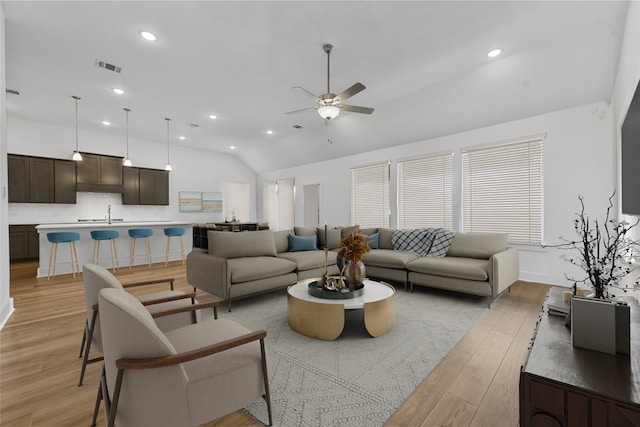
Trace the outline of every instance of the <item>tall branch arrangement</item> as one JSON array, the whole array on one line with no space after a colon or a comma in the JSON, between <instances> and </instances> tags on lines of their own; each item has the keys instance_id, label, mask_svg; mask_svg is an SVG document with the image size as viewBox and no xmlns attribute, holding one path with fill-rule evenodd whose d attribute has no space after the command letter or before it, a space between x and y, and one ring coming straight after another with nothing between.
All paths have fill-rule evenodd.
<instances>
[{"instance_id":1,"label":"tall branch arrangement","mask_svg":"<svg viewBox=\"0 0 640 427\"><path fill-rule=\"evenodd\" d=\"M544 245L544 247L551 247L563 250L574 250L578 252L577 256L568 258L565 254L560 257L581 268L587 274L584 278L578 279L564 275L567 279L574 282L574 292L579 283L591 285L595 292L595 297L603 299L608 298L608 289L613 286L626 292L627 288L620 285L621 280L631 273L636 268L632 261L634 255L640 254L640 242L635 241L628 236L629 232L638 225L640 219L631 225L625 221L619 222L611 218L612 211L615 192L609 197L609 204L604 222L600 223L597 219L592 222L585 213L583 197L579 196L581 210L574 222L574 228L580 240L570 240L561 236L560 238L564 243L556 245ZM633 287L640 287L640 278L633 281Z\"/></svg>"},{"instance_id":2,"label":"tall branch arrangement","mask_svg":"<svg viewBox=\"0 0 640 427\"><path fill-rule=\"evenodd\" d=\"M343 258L347 261L351 261L355 263L361 260L363 256L371 250L370 246L368 244L364 235L360 233L352 233L340 240L339 246L338 257Z\"/></svg>"}]
</instances>

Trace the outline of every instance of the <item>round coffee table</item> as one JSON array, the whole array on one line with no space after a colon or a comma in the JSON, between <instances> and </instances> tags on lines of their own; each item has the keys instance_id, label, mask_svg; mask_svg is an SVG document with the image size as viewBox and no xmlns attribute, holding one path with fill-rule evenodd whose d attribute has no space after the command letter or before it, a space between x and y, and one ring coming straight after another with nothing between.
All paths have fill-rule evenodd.
<instances>
[{"instance_id":1,"label":"round coffee table","mask_svg":"<svg viewBox=\"0 0 640 427\"><path fill-rule=\"evenodd\" d=\"M334 340L343 332L345 320L345 310L364 309L364 321L367 332L373 337L384 335L392 329L395 323L394 298L395 289L387 283L365 279L364 283L365 287L363 295L355 298L345 299L327 299L311 296L308 291L309 283L318 279L314 278L299 282L289 287L287 296L288 306L288 323L293 330L308 337L324 340Z\"/></svg>"}]
</instances>

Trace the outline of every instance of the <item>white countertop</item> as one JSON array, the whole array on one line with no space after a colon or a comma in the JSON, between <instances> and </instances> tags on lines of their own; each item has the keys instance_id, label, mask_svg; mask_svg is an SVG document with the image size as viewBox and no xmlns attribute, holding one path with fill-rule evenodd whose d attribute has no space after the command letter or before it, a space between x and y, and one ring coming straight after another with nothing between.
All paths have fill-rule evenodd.
<instances>
[{"instance_id":1,"label":"white countertop","mask_svg":"<svg viewBox=\"0 0 640 427\"><path fill-rule=\"evenodd\" d=\"M59 223L41 224L35 227L39 232L41 231L62 230L60 229L71 230L98 229L103 228L121 228L144 227L182 226L192 226L192 222L180 221L117 221L110 224L108 222L90 221L86 222L82 221Z\"/></svg>"}]
</instances>

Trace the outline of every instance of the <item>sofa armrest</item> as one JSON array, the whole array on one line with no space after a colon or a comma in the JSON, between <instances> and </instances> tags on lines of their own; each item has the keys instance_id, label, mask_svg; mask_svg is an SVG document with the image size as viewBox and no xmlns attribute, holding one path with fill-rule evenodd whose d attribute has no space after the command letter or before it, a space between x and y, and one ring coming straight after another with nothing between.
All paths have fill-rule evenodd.
<instances>
[{"instance_id":1,"label":"sofa armrest","mask_svg":"<svg viewBox=\"0 0 640 427\"><path fill-rule=\"evenodd\" d=\"M197 251L193 251L188 254L186 263L187 277L187 282L192 286L207 292L222 299L227 299L229 285L227 259L211 255L206 252Z\"/></svg>"},{"instance_id":2,"label":"sofa armrest","mask_svg":"<svg viewBox=\"0 0 640 427\"><path fill-rule=\"evenodd\" d=\"M495 297L519 279L519 255L517 249L510 247L503 251L496 253L490 258L492 274L490 277L490 283L492 287L493 296Z\"/></svg>"}]
</instances>

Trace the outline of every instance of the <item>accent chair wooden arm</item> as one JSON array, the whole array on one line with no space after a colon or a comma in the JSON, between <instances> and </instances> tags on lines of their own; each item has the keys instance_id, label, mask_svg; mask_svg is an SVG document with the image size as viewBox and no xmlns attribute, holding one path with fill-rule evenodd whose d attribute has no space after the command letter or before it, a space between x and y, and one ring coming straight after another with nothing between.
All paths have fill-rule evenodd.
<instances>
[{"instance_id":1,"label":"accent chair wooden arm","mask_svg":"<svg viewBox=\"0 0 640 427\"><path fill-rule=\"evenodd\" d=\"M132 358L121 358L116 361L116 367L123 370L132 369L150 369L170 366L194 360L211 355L255 341L260 340L263 346L263 341L266 336L266 330L259 330L244 335L214 344L189 351L169 356L136 359Z\"/></svg>"},{"instance_id":2,"label":"accent chair wooden arm","mask_svg":"<svg viewBox=\"0 0 640 427\"><path fill-rule=\"evenodd\" d=\"M170 289L174 291L174 286L175 278L162 278L160 279L156 279L145 281L135 282L124 284L122 284L123 288L142 286L163 283L169 283L170 285Z\"/></svg>"}]
</instances>

